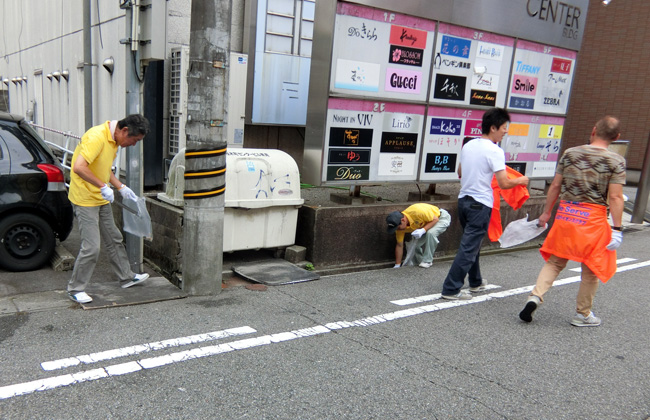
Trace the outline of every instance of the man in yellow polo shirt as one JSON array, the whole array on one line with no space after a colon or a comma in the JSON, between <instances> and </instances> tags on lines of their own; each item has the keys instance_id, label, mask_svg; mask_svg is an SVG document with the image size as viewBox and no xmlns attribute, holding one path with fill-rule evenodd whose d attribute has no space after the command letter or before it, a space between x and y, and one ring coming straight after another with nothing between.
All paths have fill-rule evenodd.
<instances>
[{"instance_id":1,"label":"man in yellow polo shirt","mask_svg":"<svg viewBox=\"0 0 650 420\"><path fill-rule=\"evenodd\" d=\"M448 212L433 205L425 203L418 203L410 206L401 212L397 211L391 213L387 216L388 232L390 235L394 232L396 236L395 259L395 269L401 266L404 247L404 238L406 233L411 233L411 236L416 240L415 261L421 268L429 268L432 264L434 253L439 243L438 236L444 232L450 224L451 219Z\"/></svg>"},{"instance_id":2,"label":"man in yellow polo shirt","mask_svg":"<svg viewBox=\"0 0 650 420\"><path fill-rule=\"evenodd\" d=\"M85 291L93 273L100 251L100 240L104 244L111 263L111 267L121 283L121 288L127 288L144 281L148 278L148 274L136 274L131 270L121 233L115 224L110 203L114 202L114 194L111 185L120 192L123 198L139 199L132 190L120 182L111 169L119 147L129 147L142 140L149 130L149 123L142 115L134 114L118 121L107 121L103 124L91 128L84 134L76 148L71 161L71 178L68 196L73 205L79 228L81 239L81 245L67 289L70 299L79 303L88 303L93 300Z\"/></svg>"}]
</instances>

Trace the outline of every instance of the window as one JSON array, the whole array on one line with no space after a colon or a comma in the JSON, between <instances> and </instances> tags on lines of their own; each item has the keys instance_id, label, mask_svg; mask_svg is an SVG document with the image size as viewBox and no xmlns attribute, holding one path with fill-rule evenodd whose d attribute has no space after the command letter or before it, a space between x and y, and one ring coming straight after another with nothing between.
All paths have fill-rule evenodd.
<instances>
[{"instance_id":1,"label":"window","mask_svg":"<svg viewBox=\"0 0 650 420\"><path fill-rule=\"evenodd\" d=\"M310 57L312 48L315 5L315 0L269 0L267 4L265 47L265 52L277 53Z\"/></svg>"}]
</instances>

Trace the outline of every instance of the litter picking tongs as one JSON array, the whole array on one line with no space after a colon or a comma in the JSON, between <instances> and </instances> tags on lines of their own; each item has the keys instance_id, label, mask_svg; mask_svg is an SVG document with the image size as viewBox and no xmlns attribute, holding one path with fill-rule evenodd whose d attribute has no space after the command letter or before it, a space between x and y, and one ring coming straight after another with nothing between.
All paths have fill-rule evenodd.
<instances>
[{"instance_id":1,"label":"litter picking tongs","mask_svg":"<svg viewBox=\"0 0 650 420\"><path fill-rule=\"evenodd\" d=\"M113 203L122 208L138 216L139 216L139 212L128 206L122 203L115 200L114 199Z\"/></svg>"}]
</instances>

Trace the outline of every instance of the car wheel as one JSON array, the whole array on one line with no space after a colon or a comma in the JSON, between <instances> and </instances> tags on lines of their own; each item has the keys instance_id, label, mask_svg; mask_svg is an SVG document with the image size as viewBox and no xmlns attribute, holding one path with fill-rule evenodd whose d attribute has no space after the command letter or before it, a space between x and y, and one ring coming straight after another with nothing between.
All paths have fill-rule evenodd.
<instances>
[{"instance_id":1,"label":"car wheel","mask_svg":"<svg viewBox=\"0 0 650 420\"><path fill-rule=\"evenodd\" d=\"M54 251L55 245L55 236L49 224L40 217L30 214L15 214L0 220L0 265L11 271L28 271L38 269L48 262Z\"/></svg>"}]
</instances>

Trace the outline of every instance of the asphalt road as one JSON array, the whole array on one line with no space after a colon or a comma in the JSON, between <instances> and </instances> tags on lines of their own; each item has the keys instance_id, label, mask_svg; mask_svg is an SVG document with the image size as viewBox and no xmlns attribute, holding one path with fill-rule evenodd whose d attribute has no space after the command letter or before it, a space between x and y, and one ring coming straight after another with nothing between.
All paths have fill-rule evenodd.
<instances>
[{"instance_id":1,"label":"asphalt road","mask_svg":"<svg viewBox=\"0 0 650 420\"><path fill-rule=\"evenodd\" d=\"M543 262L536 249L482 257L483 274L495 287L460 305L435 299L451 262L438 260L430 269L417 268L387 269L324 277L316 281L269 288L262 292L234 286L213 297L197 297L140 305L86 311L70 306L48 311L0 316L0 419L48 418L167 419L290 419L648 419L650 415L650 324L647 317L650 294L648 285L650 229L627 232L619 252L619 273L599 290L593 311L604 320L598 328L576 328L568 324L574 313L578 273L567 269L559 277L565 280L550 291L531 324L522 323L517 316ZM417 301L393 302L413 298Z\"/></svg>"}]
</instances>

